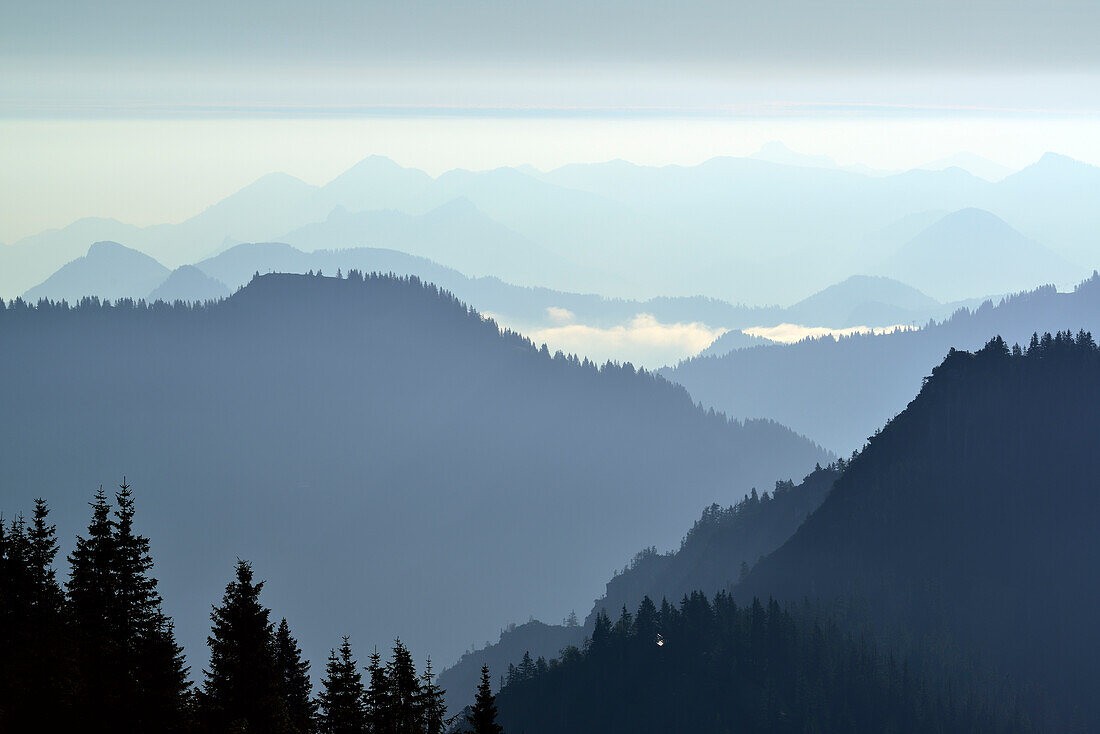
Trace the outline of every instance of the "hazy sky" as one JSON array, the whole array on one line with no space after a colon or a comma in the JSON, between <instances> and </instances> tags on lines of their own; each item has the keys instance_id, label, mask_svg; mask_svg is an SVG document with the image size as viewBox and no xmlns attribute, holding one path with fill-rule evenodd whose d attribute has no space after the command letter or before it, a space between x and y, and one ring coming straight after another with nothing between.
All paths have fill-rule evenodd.
<instances>
[{"instance_id":1,"label":"hazy sky","mask_svg":"<svg viewBox=\"0 0 1100 734\"><path fill-rule=\"evenodd\" d=\"M1094 0L935 2L785 0L666 2L357 0L314 2L68 2L0 3L0 241L5 242L86 215L111 216L139 224L181 220L270 170L282 170L320 184L367 155L381 154L435 173L457 166L475 168L530 162L540 167L621 157L643 163L694 163L719 154L747 155L772 139L798 150L885 168L914 166L965 149L1018 168L1050 149L1100 164L1100 4Z\"/></svg>"}]
</instances>

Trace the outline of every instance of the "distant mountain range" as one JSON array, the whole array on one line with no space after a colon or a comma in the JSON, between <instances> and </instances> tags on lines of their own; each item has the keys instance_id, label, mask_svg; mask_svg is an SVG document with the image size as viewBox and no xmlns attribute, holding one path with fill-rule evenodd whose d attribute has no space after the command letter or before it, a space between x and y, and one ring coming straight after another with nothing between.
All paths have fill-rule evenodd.
<instances>
[{"instance_id":1,"label":"distant mountain range","mask_svg":"<svg viewBox=\"0 0 1100 734\"><path fill-rule=\"evenodd\" d=\"M156 557L162 592L194 670L202 668L209 607L238 557L252 560L270 604L286 613L310 659L322 661L335 633L350 634L362 648L398 637L445 665L470 644L497 631L497 619L565 616L571 599L592 598L618 560L645 543L672 543L700 506L742 495L750 486L768 486L778 476L800 475L832 455L771 421L733 422L695 406L684 389L650 373L553 356L419 279L353 274L345 278L263 274L227 299L195 307L85 302L78 308L17 303L0 308L0 409L5 417L0 433L1 496L19 506L48 493L62 537L72 537L86 521L85 504L94 487L129 477ZM223 275L231 272L232 250L217 257ZM310 257L282 245L282 255ZM196 276L179 270L173 280Z\"/></svg>"},{"instance_id":2,"label":"distant mountain range","mask_svg":"<svg viewBox=\"0 0 1100 734\"><path fill-rule=\"evenodd\" d=\"M721 356L698 357L661 371L666 377L685 386L695 399L733 416L767 415L810 436L843 455L859 448L877 427L902 410L933 362L950 348L975 349L991 334L1002 334L1008 341L1026 343L1033 332L1058 328L1087 329L1100 334L1100 277L1095 274L1070 293L1060 293L1050 286L1002 299L996 306L991 300L972 311L963 309L947 320L914 331L810 340L788 345L768 345L733 351Z\"/></svg>"},{"instance_id":3,"label":"distant mountain range","mask_svg":"<svg viewBox=\"0 0 1100 734\"><path fill-rule=\"evenodd\" d=\"M703 324L728 331L702 353L716 356L744 346L768 343L766 339L744 335L740 329L789 323L827 326L839 329L860 326L885 327L900 324L914 325L946 317L960 308L977 306L978 300L941 304L903 283L883 277L855 276L788 307L751 308L705 298L660 298L638 301L515 286L493 278L471 278L427 259L388 249L359 247L343 250L303 251L283 243L239 244L192 266L184 266L171 273L142 254L113 242L91 247L88 254L63 267L56 276L25 294L32 301L44 296L73 303L87 295L186 301L202 301L225 296L248 282L255 273L283 272L303 274L311 271L331 274L352 269L417 276L438 284L513 329L536 334L560 325L560 313L569 314L570 323L598 329L617 329L640 314L649 314L663 324ZM164 281L148 291L150 264ZM655 366L668 363L654 358L644 363Z\"/></svg>"},{"instance_id":4,"label":"distant mountain range","mask_svg":"<svg viewBox=\"0 0 1100 734\"><path fill-rule=\"evenodd\" d=\"M299 238L303 248L337 249L371 243L431 257L443 265L473 274L494 275L520 284L643 300L656 295L701 295L749 304L787 303L857 273L868 273L893 253L882 249L881 234L923 213L983 209L1066 262L1070 275L1052 272L1065 286L1096 268L1094 237L1100 221L1091 193L1100 188L1100 169L1050 153L1034 164L993 183L954 167L886 175L749 158L717 158L695 166L643 167L624 162L568 166L544 173L525 167L478 172L452 171L435 178L381 158L369 158L322 187L281 174L269 174L183 223L140 228L107 219L84 220L0 248L0 293L10 298L29 289L65 263L83 254L91 241L120 241L171 267L195 263L237 243ZM1035 264L1033 251L999 250L998 273L990 292L1012 291ZM944 301L986 294L966 288L964 293L928 293ZM914 258L929 272L941 272L934 254L922 260L919 251ZM893 275L926 291L924 285L896 271Z\"/></svg>"}]
</instances>

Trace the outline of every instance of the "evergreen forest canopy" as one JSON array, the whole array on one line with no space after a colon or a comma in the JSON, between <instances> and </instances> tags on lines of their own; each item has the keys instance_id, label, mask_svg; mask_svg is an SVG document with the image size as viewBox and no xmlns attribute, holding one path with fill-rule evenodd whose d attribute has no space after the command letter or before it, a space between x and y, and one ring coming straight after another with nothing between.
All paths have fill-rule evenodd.
<instances>
[{"instance_id":1,"label":"evergreen forest canopy","mask_svg":"<svg viewBox=\"0 0 1100 734\"><path fill-rule=\"evenodd\" d=\"M5 467L6 499L51 493L64 538L81 526L82 486L124 468L143 491L147 532L158 538L166 608L177 621L177 636L191 656L205 644L204 601L217 596L226 558L251 558L260 568L277 568L281 583L272 602L293 620L303 649L316 660L332 645L330 629L344 630L354 639L399 637L419 656L430 650L440 661L454 661L470 642L494 635L501 619L565 615L578 599L592 598L621 559L635 548L674 541L698 507L784 476L799 476L830 455L771 421L734 422L696 407L681 387L627 365L598 365L541 349L474 313L447 293L413 279L351 273L346 278L265 274L224 302L195 306L86 300L74 305L14 301L0 311L1 385L0 463ZM451 623L436 624L440 599L447 599Z\"/></svg>"},{"instance_id":2,"label":"evergreen forest canopy","mask_svg":"<svg viewBox=\"0 0 1100 734\"><path fill-rule=\"evenodd\" d=\"M757 599L740 608L725 591L710 598L697 591L683 597L678 607L665 600L659 607L646 595L633 615L624 607L615 623L603 612L598 613L593 631L582 650L572 646L550 661L525 659L512 669L498 700L505 730L540 734L614 732L664 733L669 732L889 732L923 734L930 732L1030 732L1026 716L1011 704L970 688L952 689L920 676L904 661L884 652L866 637L853 638L806 606L784 610L774 600L765 605Z\"/></svg>"}]
</instances>

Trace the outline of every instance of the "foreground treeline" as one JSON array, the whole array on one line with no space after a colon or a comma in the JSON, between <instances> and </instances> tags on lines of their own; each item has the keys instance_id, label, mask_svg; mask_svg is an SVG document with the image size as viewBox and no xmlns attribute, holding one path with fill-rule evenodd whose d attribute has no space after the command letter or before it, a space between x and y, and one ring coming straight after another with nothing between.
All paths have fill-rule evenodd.
<instances>
[{"instance_id":1,"label":"foreground treeline","mask_svg":"<svg viewBox=\"0 0 1100 734\"><path fill-rule=\"evenodd\" d=\"M259 598L264 582L254 580L251 564L239 560L220 604L211 610L210 663L195 687L153 579L149 539L134 532L134 495L124 481L112 505L102 488L95 494L87 533L77 538L64 585L58 579L54 564L59 548L46 501L36 500L32 518L0 519L0 731L191 732L259 732L279 734L440 734L457 723L447 716L443 690L436 685L429 658L421 675L408 649L397 640L387 662L375 649L366 667L359 667L348 638L329 655L318 695L314 698L309 666L284 618L276 626ZM466 729L479 734L500 734L486 668L474 705L466 714Z\"/></svg>"},{"instance_id":2,"label":"foreground treeline","mask_svg":"<svg viewBox=\"0 0 1100 734\"><path fill-rule=\"evenodd\" d=\"M955 691L931 684L868 639L850 636L806 606L785 610L775 601L738 606L725 591L710 600L699 591L684 597L678 608L664 601L659 609L647 596L633 615L624 608L616 623L601 611L584 649L566 648L558 660L532 662L529 657L512 669L498 698L504 728L533 734L599 732L755 732L881 732L923 734L934 732L1021 732L1030 730L1021 714L1002 711L1003 702L983 699L971 690Z\"/></svg>"}]
</instances>

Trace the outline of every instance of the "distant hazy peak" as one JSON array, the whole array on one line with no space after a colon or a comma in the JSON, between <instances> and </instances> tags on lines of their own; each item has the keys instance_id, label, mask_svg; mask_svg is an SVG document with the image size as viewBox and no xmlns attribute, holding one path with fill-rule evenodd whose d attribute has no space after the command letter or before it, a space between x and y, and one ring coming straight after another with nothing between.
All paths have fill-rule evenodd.
<instances>
[{"instance_id":1,"label":"distant hazy peak","mask_svg":"<svg viewBox=\"0 0 1100 734\"><path fill-rule=\"evenodd\" d=\"M459 196L442 204L427 212L427 216L433 216L437 217L444 216L448 217L457 216L462 216L473 213L481 213L481 210L477 207L475 203L465 196Z\"/></svg>"},{"instance_id":2,"label":"distant hazy peak","mask_svg":"<svg viewBox=\"0 0 1100 734\"><path fill-rule=\"evenodd\" d=\"M239 192L248 191L266 192L273 190L281 190L294 188L299 189L316 188L299 178L284 172L273 172L261 176L250 184L242 188Z\"/></svg>"},{"instance_id":3,"label":"distant hazy peak","mask_svg":"<svg viewBox=\"0 0 1100 734\"><path fill-rule=\"evenodd\" d=\"M934 231L941 228L960 227L988 227L987 234L1007 235L1023 238L1021 234L1001 218L989 211L974 207L968 207L947 214L924 231Z\"/></svg>"},{"instance_id":4,"label":"distant hazy peak","mask_svg":"<svg viewBox=\"0 0 1100 734\"><path fill-rule=\"evenodd\" d=\"M379 155L370 155L355 164L331 180L327 185L338 184L347 180L380 175L396 174L425 179L426 180L431 178L428 174L419 169L406 167L385 156Z\"/></svg>"},{"instance_id":5,"label":"distant hazy peak","mask_svg":"<svg viewBox=\"0 0 1100 734\"><path fill-rule=\"evenodd\" d=\"M220 281L206 274L194 265L184 265L172 271L162 283L150 292L147 298L149 302L160 300L171 303L178 300L191 302L212 300L230 295L230 289Z\"/></svg>"},{"instance_id":6,"label":"distant hazy peak","mask_svg":"<svg viewBox=\"0 0 1100 734\"><path fill-rule=\"evenodd\" d=\"M138 252L126 247L115 241L97 241L90 246L86 255L88 257L104 255L105 254L123 252Z\"/></svg>"},{"instance_id":7,"label":"distant hazy peak","mask_svg":"<svg viewBox=\"0 0 1100 734\"><path fill-rule=\"evenodd\" d=\"M133 260L151 263L163 267L156 259L147 254L136 249L131 248L114 241L97 241L90 246L85 257L89 259L114 258L129 258Z\"/></svg>"},{"instance_id":8,"label":"distant hazy peak","mask_svg":"<svg viewBox=\"0 0 1100 734\"><path fill-rule=\"evenodd\" d=\"M798 153L779 141L771 141L763 145L759 150L747 157L754 159L787 165L821 168L837 168L836 161L827 155L818 155Z\"/></svg>"},{"instance_id":9,"label":"distant hazy peak","mask_svg":"<svg viewBox=\"0 0 1100 734\"><path fill-rule=\"evenodd\" d=\"M1012 174L1015 170L1001 164L969 152L964 151L925 164L918 167L923 170L937 171L952 168L958 168L986 181L997 182Z\"/></svg>"},{"instance_id":10,"label":"distant hazy peak","mask_svg":"<svg viewBox=\"0 0 1100 734\"><path fill-rule=\"evenodd\" d=\"M1017 172L1006 179L1011 181L1039 174L1056 176L1071 173L1100 174L1100 168L1065 155L1047 151L1035 162Z\"/></svg>"}]
</instances>

